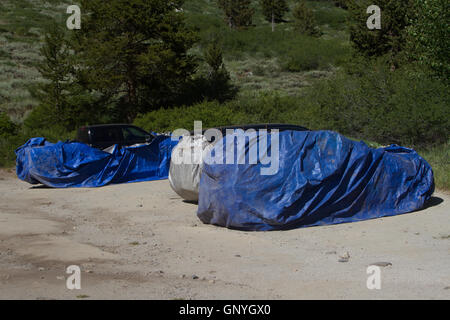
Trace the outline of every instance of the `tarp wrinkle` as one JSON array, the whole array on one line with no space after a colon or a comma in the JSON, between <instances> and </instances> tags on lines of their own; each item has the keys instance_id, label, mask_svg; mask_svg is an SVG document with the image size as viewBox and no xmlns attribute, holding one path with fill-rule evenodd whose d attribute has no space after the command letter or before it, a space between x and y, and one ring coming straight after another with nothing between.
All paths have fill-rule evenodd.
<instances>
[{"instance_id":1,"label":"tarp wrinkle","mask_svg":"<svg viewBox=\"0 0 450 320\"><path fill-rule=\"evenodd\" d=\"M241 230L278 230L358 221L401 214L421 209L434 192L434 179L432 169L428 163L413 150L395 145L383 148L374 149L369 147L364 143L351 140L331 131L284 131L279 133L279 171L273 175L261 175L262 164L222 164L204 162L199 187L199 205L197 215L205 223ZM215 145L210 152L216 152L218 148L222 148L225 163L226 150L245 148L244 153L262 137L255 133L244 146L239 146L231 135L223 137L223 143ZM270 142L266 146L270 148Z\"/></svg>"},{"instance_id":2,"label":"tarp wrinkle","mask_svg":"<svg viewBox=\"0 0 450 320\"><path fill-rule=\"evenodd\" d=\"M168 179L171 151L178 141L172 141L169 136L159 135L149 144L120 148L116 145L112 148L108 148L107 152L93 148L85 144L77 142L59 142L54 144L47 141L43 138L33 138L16 150L16 173L19 178L32 184L42 183L47 186L56 188L75 187L100 187L109 184Z\"/></svg>"}]
</instances>

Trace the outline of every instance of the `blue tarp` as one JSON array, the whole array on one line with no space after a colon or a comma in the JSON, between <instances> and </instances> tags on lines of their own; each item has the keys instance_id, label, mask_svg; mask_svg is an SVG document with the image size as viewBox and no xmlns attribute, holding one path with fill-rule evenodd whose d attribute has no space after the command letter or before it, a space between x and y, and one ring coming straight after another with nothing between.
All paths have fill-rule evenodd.
<instances>
[{"instance_id":1,"label":"blue tarp","mask_svg":"<svg viewBox=\"0 0 450 320\"><path fill-rule=\"evenodd\" d=\"M110 153L94 148L82 143L74 142L59 142L55 144L49 142L42 138L32 138L27 143L16 150L16 173L19 178L32 184L40 183L47 186L59 188L72 187L98 187L111 184L167 179L169 170L171 153L173 148L177 143L167 136L159 135L150 144L141 146L120 148L116 145Z\"/></svg>"},{"instance_id":2,"label":"blue tarp","mask_svg":"<svg viewBox=\"0 0 450 320\"><path fill-rule=\"evenodd\" d=\"M250 165L248 160L243 164L205 163L200 182L198 216L204 223L244 230L277 230L352 222L406 213L420 209L431 196L434 190L433 168L413 150L395 145L389 147L374 149L361 142L355 142L331 131L285 131L279 133L279 171L273 175L262 175L260 169L267 166L260 163ZM249 158L249 146L264 138L256 133L252 143L239 144L233 135L227 135L213 148L208 157L212 158L220 154L224 163L227 152L234 149L234 155L241 151ZM271 145L270 140L267 144L266 156L270 155Z\"/></svg>"}]
</instances>

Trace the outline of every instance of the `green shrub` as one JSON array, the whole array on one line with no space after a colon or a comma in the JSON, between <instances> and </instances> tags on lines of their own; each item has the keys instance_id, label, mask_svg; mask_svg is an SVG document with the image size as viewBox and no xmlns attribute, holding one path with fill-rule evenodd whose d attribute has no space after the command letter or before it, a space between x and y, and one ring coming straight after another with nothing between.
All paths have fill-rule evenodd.
<instances>
[{"instance_id":1,"label":"green shrub","mask_svg":"<svg viewBox=\"0 0 450 320\"><path fill-rule=\"evenodd\" d=\"M314 14L312 10L307 7L305 0L299 0L296 6L293 11L293 15L295 19L295 30L303 34L316 36L320 34Z\"/></svg>"},{"instance_id":2,"label":"green shrub","mask_svg":"<svg viewBox=\"0 0 450 320\"><path fill-rule=\"evenodd\" d=\"M218 5L223 11L225 15L225 20L227 24L230 28L242 28L250 26L252 23L252 18L255 12L251 5L251 0L218 0Z\"/></svg>"},{"instance_id":3,"label":"green shrub","mask_svg":"<svg viewBox=\"0 0 450 320\"><path fill-rule=\"evenodd\" d=\"M150 131L165 132L170 132L176 129L181 128L192 130L195 121L201 121L204 128L220 126L262 123L287 123L296 124L308 127L315 124L313 117L315 116L313 111L300 105L298 98L289 96L281 96L275 93L269 93L253 96L242 96L238 99L222 104L215 101L209 102L205 102L188 107L181 107L169 109L162 109L138 116L134 124Z\"/></svg>"},{"instance_id":4,"label":"green shrub","mask_svg":"<svg viewBox=\"0 0 450 320\"><path fill-rule=\"evenodd\" d=\"M231 123L235 123L235 119L239 118L240 114L234 114L232 110L222 105L216 101L207 101L188 107L179 107L167 109L161 109L147 113L139 116L135 119L134 124L143 128L149 131L162 132L170 132L176 129L180 128L192 130L194 125L194 121L202 121L204 128L216 126L226 125Z\"/></svg>"},{"instance_id":5,"label":"green shrub","mask_svg":"<svg viewBox=\"0 0 450 320\"><path fill-rule=\"evenodd\" d=\"M13 123L5 112L0 112L0 137L12 135L14 135L17 133L17 129L18 129L17 125Z\"/></svg>"},{"instance_id":6,"label":"green shrub","mask_svg":"<svg viewBox=\"0 0 450 320\"><path fill-rule=\"evenodd\" d=\"M303 100L313 108L318 110L317 117L319 126L325 128L336 130L344 134L385 144L393 143L414 146L429 146L444 143L448 140L448 135L450 131L448 86L438 81L412 73L407 70L392 72L382 63L365 65L365 73L340 73L333 78L316 84Z\"/></svg>"},{"instance_id":7,"label":"green shrub","mask_svg":"<svg viewBox=\"0 0 450 320\"><path fill-rule=\"evenodd\" d=\"M17 136L19 135L11 136L0 136L0 167L9 167L14 165L15 159L15 155L14 151L26 141L23 136Z\"/></svg>"},{"instance_id":8,"label":"green shrub","mask_svg":"<svg viewBox=\"0 0 450 320\"><path fill-rule=\"evenodd\" d=\"M379 6L381 10L381 29L370 30L367 26L367 20L369 16L366 11L369 6L375 3L371 0L351 0L347 2L349 13L349 17L348 22L349 26L350 38L354 47L361 53L368 56L377 56L388 55L390 62L393 67L397 66L402 58L400 54L404 48L406 43L406 31L407 27L411 22L409 18L413 9L413 0L398 0L394 1L388 0L378 0L375 4Z\"/></svg>"},{"instance_id":9,"label":"green shrub","mask_svg":"<svg viewBox=\"0 0 450 320\"><path fill-rule=\"evenodd\" d=\"M337 66L343 63L347 58L350 49L338 41L334 40L324 40L305 37L303 46L299 46L290 50L284 60L283 69L287 71L295 72L313 70L326 70L331 68L329 67Z\"/></svg>"},{"instance_id":10,"label":"green shrub","mask_svg":"<svg viewBox=\"0 0 450 320\"><path fill-rule=\"evenodd\" d=\"M75 132L68 132L64 129L59 127L47 127L38 129L34 128L33 129L17 125L10 121L6 114L0 111L0 167L4 167L13 166L16 158L15 155L15 150L26 142L29 138L36 137L44 137L48 140L54 142L61 140L73 139L75 136Z\"/></svg>"},{"instance_id":11,"label":"green shrub","mask_svg":"<svg viewBox=\"0 0 450 320\"><path fill-rule=\"evenodd\" d=\"M448 81L450 77L450 27L449 23L450 19L450 3L446 0L430 0L426 1L420 0L412 0L415 6L414 15L414 21L408 29L410 50L411 55L415 58L422 64L428 66L435 74Z\"/></svg>"},{"instance_id":12,"label":"green shrub","mask_svg":"<svg viewBox=\"0 0 450 320\"><path fill-rule=\"evenodd\" d=\"M338 30L342 30L346 28L346 23L348 15L348 11L333 5L332 3L324 2L316 2L311 4L313 5L315 19L318 25L327 25L334 29Z\"/></svg>"},{"instance_id":13,"label":"green shrub","mask_svg":"<svg viewBox=\"0 0 450 320\"><path fill-rule=\"evenodd\" d=\"M428 148L418 151L421 156L429 162L433 169L435 179L436 187L440 189L450 190L450 140L446 144L438 146L432 148Z\"/></svg>"}]
</instances>

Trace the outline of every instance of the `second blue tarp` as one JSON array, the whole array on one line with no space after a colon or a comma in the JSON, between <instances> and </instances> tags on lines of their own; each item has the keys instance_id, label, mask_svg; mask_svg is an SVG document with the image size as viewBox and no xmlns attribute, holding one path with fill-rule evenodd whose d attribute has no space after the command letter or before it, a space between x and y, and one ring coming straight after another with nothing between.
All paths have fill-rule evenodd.
<instances>
[{"instance_id":1,"label":"second blue tarp","mask_svg":"<svg viewBox=\"0 0 450 320\"><path fill-rule=\"evenodd\" d=\"M225 164L227 155L232 149L235 155L240 152L248 158L252 146L259 145L266 136L261 136L257 133L251 134L245 144L236 142L236 135L227 135L210 152L210 157L220 155L222 163L204 163L199 189L199 201L198 216L204 223L244 230L278 230L358 221L406 213L420 209L431 196L434 190L433 172L429 164L413 150L393 145L389 147L374 149L361 142L356 142L330 131L285 131L279 133L279 158L278 171L272 175L261 175L265 158L256 164L251 164L247 161L243 164ZM263 158L271 153L271 144L270 139L262 151Z\"/></svg>"}]
</instances>

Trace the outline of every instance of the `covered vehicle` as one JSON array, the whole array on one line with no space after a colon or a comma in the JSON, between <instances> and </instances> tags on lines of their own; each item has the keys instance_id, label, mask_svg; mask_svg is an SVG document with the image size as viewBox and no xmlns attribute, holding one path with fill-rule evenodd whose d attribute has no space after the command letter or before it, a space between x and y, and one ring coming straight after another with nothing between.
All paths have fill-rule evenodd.
<instances>
[{"instance_id":1,"label":"covered vehicle","mask_svg":"<svg viewBox=\"0 0 450 320\"><path fill-rule=\"evenodd\" d=\"M174 149L172 153L169 177L170 186L179 196L188 201L197 202L199 195L199 186L203 163L203 158L205 154L209 152L217 141L212 137L208 136L205 132L212 129L206 129L197 134L191 131L191 135L182 137L179 143ZM309 130L300 126L285 124L251 124L249 125L240 125L211 128L219 131L222 136L226 135L229 130L233 131L237 129L246 130L273 130L284 131L286 130L301 131Z\"/></svg>"},{"instance_id":2,"label":"covered vehicle","mask_svg":"<svg viewBox=\"0 0 450 320\"><path fill-rule=\"evenodd\" d=\"M171 151L178 141L173 141L170 136L158 135L148 144L127 147L113 146L106 152L79 142L59 142L54 144L47 141L43 138L33 138L16 150L16 173L19 178L32 184L43 184L50 187L60 188L71 187L98 187L110 184L167 179L169 170Z\"/></svg>"},{"instance_id":3,"label":"covered vehicle","mask_svg":"<svg viewBox=\"0 0 450 320\"><path fill-rule=\"evenodd\" d=\"M194 202L198 201L198 189L203 165L202 156L213 147L214 143L206 139L204 135L195 135L193 136L184 136L172 152L171 160L168 179L171 187L177 194L185 200ZM192 161L185 161L186 156L191 158Z\"/></svg>"},{"instance_id":4,"label":"covered vehicle","mask_svg":"<svg viewBox=\"0 0 450 320\"><path fill-rule=\"evenodd\" d=\"M374 149L361 142L350 140L337 133L329 131L288 131L279 132L277 139L273 139L272 134L255 133L247 139L245 144L239 144L235 135L226 135L221 143L217 143L205 157L199 188L199 199L198 216L204 223L242 230L282 230L295 228L351 222L401 214L421 209L434 192L434 181L432 167L413 150L395 145L383 148ZM265 158L269 157L279 162L272 173L262 175L262 170L269 165ZM225 159L230 153L243 155L247 161L226 163ZM260 158L257 163L250 163L248 159L254 146L258 146ZM273 146L275 142L278 146L278 154Z\"/></svg>"},{"instance_id":5,"label":"covered vehicle","mask_svg":"<svg viewBox=\"0 0 450 320\"><path fill-rule=\"evenodd\" d=\"M104 149L117 144L119 147L126 146L133 146L131 145L150 143L155 137L155 135L133 125L125 124L103 124L101 125L96 125L84 126L78 129L76 141L84 143L95 148Z\"/></svg>"}]
</instances>

